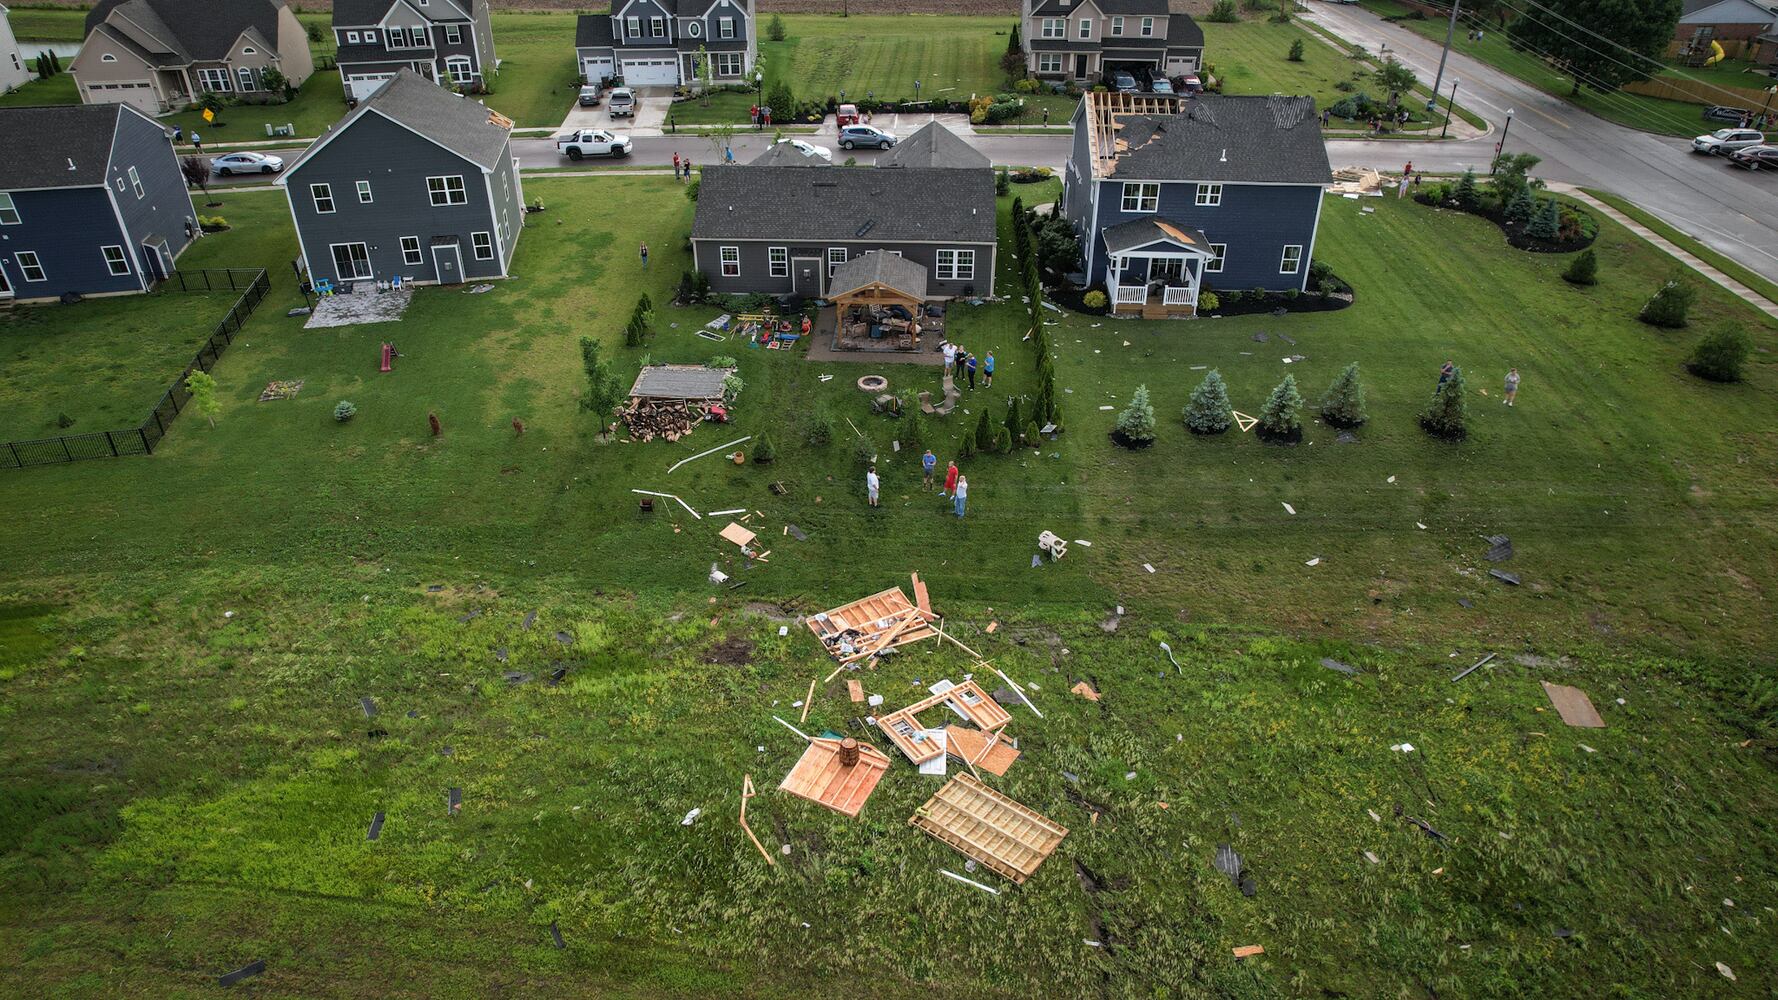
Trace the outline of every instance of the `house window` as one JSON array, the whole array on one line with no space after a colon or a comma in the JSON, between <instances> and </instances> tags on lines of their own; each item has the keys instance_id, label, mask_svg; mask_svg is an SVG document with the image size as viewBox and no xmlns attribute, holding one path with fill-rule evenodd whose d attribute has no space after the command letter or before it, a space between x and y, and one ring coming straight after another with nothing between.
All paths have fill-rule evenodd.
<instances>
[{"instance_id":1,"label":"house window","mask_svg":"<svg viewBox=\"0 0 1778 1000\"><path fill-rule=\"evenodd\" d=\"M357 44L359 41L359 33L356 31L349 31L345 33L346 42L350 44Z\"/></svg>"},{"instance_id":2,"label":"house window","mask_svg":"<svg viewBox=\"0 0 1778 1000\"><path fill-rule=\"evenodd\" d=\"M828 277L832 277L836 270L847 261L847 249L842 248L829 248L827 252L827 269Z\"/></svg>"},{"instance_id":3,"label":"house window","mask_svg":"<svg viewBox=\"0 0 1778 1000\"><path fill-rule=\"evenodd\" d=\"M957 250L939 249L936 254L937 278L941 281L964 281L973 279L975 250Z\"/></svg>"},{"instance_id":4,"label":"house window","mask_svg":"<svg viewBox=\"0 0 1778 1000\"><path fill-rule=\"evenodd\" d=\"M1302 245L1288 245L1283 248L1280 270L1280 274L1299 274L1303 250Z\"/></svg>"},{"instance_id":5,"label":"house window","mask_svg":"<svg viewBox=\"0 0 1778 1000\"><path fill-rule=\"evenodd\" d=\"M1222 199L1223 184L1200 184L1196 187L1195 196L1195 205L1202 207L1213 207L1220 206Z\"/></svg>"},{"instance_id":6,"label":"house window","mask_svg":"<svg viewBox=\"0 0 1778 1000\"><path fill-rule=\"evenodd\" d=\"M13 199L9 193L0 192L0 225L18 225L22 221Z\"/></svg>"},{"instance_id":7,"label":"house window","mask_svg":"<svg viewBox=\"0 0 1778 1000\"><path fill-rule=\"evenodd\" d=\"M315 211L319 214L331 214L335 212L335 205L330 185L325 183L317 183L310 186Z\"/></svg>"},{"instance_id":8,"label":"house window","mask_svg":"<svg viewBox=\"0 0 1778 1000\"><path fill-rule=\"evenodd\" d=\"M1046 18L1041 21L1041 38L1065 38L1065 19L1057 18Z\"/></svg>"},{"instance_id":9,"label":"house window","mask_svg":"<svg viewBox=\"0 0 1778 1000\"><path fill-rule=\"evenodd\" d=\"M466 204L467 200L464 179L461 175L427 177L427 183L431 206L436 207Z\"/></svg>"},{"instance_id":10,"label":"house window","mask_svg":"<svg viewBox=\"0 0 1778 1000\"><path fill-rule=\"evenodd\" d=\"M492 234L488 232L477 232L472 234L473 255L476 260L491 260L494 256Z\"/></svg>"},{"instance_id":11,"label":"house window","mask_svg":"<svg viewBox=\"0 0 1778 1000\"><path fill-rule=\"evenodd\" d=\"M252 55L257 54L256 48L249 46L244 46L241 51L241 54L246 55Z\"/></svg>"},{"instance_id":12,"label":"house window","mask_svg":"<svg viewBox=\"0 0 1778 1000\"><path fill-rule=\"evenodd\" d=\"M1044 53L1038 55L1038 73L1059 73L1063 71L1062 56L1056 53Z\"/></svg>"},{"instance_id":13,"label":"house window","mask_svg":"<svg viewBox=\"0 0 1778 1000\"><path fill-rule=\"evenodd\" d=\"M454 45L461 43L461 31L460 26L453 24L446 26L446 34L447 42Z\"/></svg>"},{"instance_id":14,"label":"house window","mask_svg":"<svg viewBox=\"0 0 1778 1000\"><path fill-rule=\"evenodd\" d=\"M102 251L109 273L113 276L125 276L131 273L130 266L122 246L117 245L102 246Z\"/></svg>"},{"instance_id":15,"label":"house window","mask_svg":"<svg viewBox=\"0 0 1778 1000\"><path fill-rule=\"evenodd\" d=\"M686 28L686 32L688 36L694 39L700 37L702 28L701 23L695 20L687 23Z\"/></svg>"},{"instance_id":16,"label":"house window","mask_svg":"<svg viewBox=\"0 0 1778 1000\"><path fill-rule=\"evenodd\" d=\"M741 53L717 53L716 58L716 75L727 76L740 76L742 69L741 63L742 59Z\"/></svg>"},{"instance_id":17,"label":"house window","mask_svg":"<svg viewBox=\"0 0 1778 1000\"><path fill-rule=\"evenodd\" d=\"M356 183L356 189L358 202L362 204L369 204L373 202L373 197L371 183L366 180L361 180Z\"/></svg>"},{"instance_id":18,"label":"house window","mask_svg":"<svg viewBox=\"0 0 1778 1000\"><path fill-rule=\"evenodd\" d=\"M411 266L423 264L423 259L420 240L418 236L404 236L399 239L404 264Z\"/></svg>"},{"instance_id":19,"label":"house window","mask_svg":"<svg viewBox=\"0 0 1778 1000\"><path fill-rule=\"evenodd\" d=\"M650 17L650 36L654 38L664 38L666 33L664 17Z\"/></svg>"},{"instance_id":20,"label":"house window","mask_svg":"<svg viewBox=\"0 0 1778 1000\"><path fill-rule=\"evenodd\" d=\"M372 278L373 274L369 259L367 245L361 241L357 243L335 244L330 246L336 275L340 280L360 280Z\"/></svg>"},{"instance_id":21,"label":"house window","mask_svg":"<svg viewBox=\"0 0 1778 1000\"><path fill-rule=\"evenodd\" d=\"M725 277L737 277L740 273L740 261L739 248L735 246L724 246L719 249L721 275Z\"/></svg>"},{"instance_id":22,"label":"house window","mask_svg":"<svg viewBox=\"0 0 1778 1000\"><path fill-rule=\"evenodd\" d=\"M200 69L198 73L200 89L207 92L224 93L231 91L231 81L229 72L225 69Z\"/></svg>"},{"instance_id":23,"label":"house window","mask_svg":"<svg viewBox=\"0 0 1778 1000\"><path fill-rule=\"evenodd\" d=\"M732 39L734 36L734 20L731 18L719 18L718 22L719 32L719 38L724 39Z\"/></svg>"},{"instance_id":24,"label":"house window","mask_svg":"<svg viewBox=\"0 0 1778 1000\"><path fill-rule=\"evenodd\" d=\"M467 56L450 56L446 61L446 71L455 79L460 81L473 77L474 73L472 62Z\"/></svg>"},{"instance_id":25,"label":"house window","mask_svg":"<svg viewBox=\"0 0 1778 1000\"><path fill-rule=\"evenodd\" d=\"M1154 31L1154 17L1142 17L1140 25L1140 34L1145 37L1153 36Z\"/></svg>"},{"instance_id":26,"label":"house window","mask_svg":"<svg viewBox=\"0 0 1778 1000\"><path fill-rule=\"evenodd\" d=\"M145 196L145 189L141 182L137 168L134 166L130 166L127 171L128 179L132 187L136 198L141 201Z\"/></svg>"},{"instance_id":27,"label":"house window","mask_svg":"<svg viewBox=\"0 0 1778 1000\"><path fill-rule=\"evenodd\" d=\"M772 247L768 249L769 261L769 274L772 277L780 278L789 276L788 252L786 247Z\"/></svg>"},{"instance_id":28,"label":"house window","mask_svg":"<svg viewBox=\"0 0 1778 1000\"><path fill-rule=\"evenodd\" d=\"M639 17L631 16L626 19L626 35L630 37L641 37L641 22Z\"/></svg>"},{"instance_id":29,"label":"house window","mask_svg":"<svg viewBox=\"0 0 1778 1000\"><path fill-rule=\"evenodd\" d=\"M1123 183L1122 190L1121 211L1128 213L1153 213L1158 211L1158 200L1160 188L1159 183Z\"/></svg>"},{"instance_id":30,"label":"house window","mask_svg":"<svg viewBox=\"0 0 1778 1000\"><path fill-rule=\"evenodd\" d=\"M101 56L101 62L108 63L115 63L118 61L115 55L107 53Z\"/></svg>"},{"instance_id":31,"label":"house window","mask_svg":"<svg viewBox=\"0 0 1778 1000\"><path fill-rule=\"evenodd\" d=\"M1122 16L1114 16L1111 20L1111 34L1115 36L1121 36L1123 33L1124 19Z\"/></svg>"},{"instance_id":32,"label":"house window","mask_svg":"<svg viewBox=\"0 0 1778 1000\"><path fill-rule=\"evenodd\" d=\"M46 274L35 251L20 251L15 254L15 261L21 272L23 279L28 282L42 282L46 280Z\"/></svg>"},{"instance_id":33,"label":"house window","mask_svg":"<svg viewBox=\"0 0 1778 1000\"><path fill-rule=\"evenodd\" d=\"M239 67L237 73L240 92L247 93L256 91L258 88L254 69L247 67Z\"/></svg>"},{"instance_id":34,"label":"house window","mask_svg":"<svg viewBox=\"0 0 1778 1000\"><path fill-rule=\"evenodd\" d=\"M1081 18L1078 23L1079 38L1084 39L1091 39L1092 35L1092 20L1089 18Z\"/></svg>"},{"instance_id":35,"label":"house window","mask_svg":"<svg viewBox=\"0 0 1778 1000\"><path fill-rule=\"evenodd\" d=\"M1212 255L1210 260L1206 262L1205 269L1206 273L1219 273L1223 271L1226 255L1226 243L1210 243L1209 247Z\"/></svg>"}]
</instances>

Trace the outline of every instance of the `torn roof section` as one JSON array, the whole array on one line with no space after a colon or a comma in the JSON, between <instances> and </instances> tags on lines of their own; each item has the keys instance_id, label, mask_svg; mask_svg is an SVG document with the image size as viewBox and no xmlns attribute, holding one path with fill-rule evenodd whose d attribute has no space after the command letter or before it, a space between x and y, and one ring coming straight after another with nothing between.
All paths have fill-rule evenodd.
<instances>
[{"instance_id":1,"label":"torn roof section","mask_svg":"<svg viewBox=\"0 0 1778 1000\"><path fill-rule=\"evenodd\" d=\"M1189 100L1143 95L1089 93L1083 98L1094 177L1124 180L1190 181L1325 185L1331 182L1331 169L1312 97L1202 95Z\"/></svg>"}]
</instances>

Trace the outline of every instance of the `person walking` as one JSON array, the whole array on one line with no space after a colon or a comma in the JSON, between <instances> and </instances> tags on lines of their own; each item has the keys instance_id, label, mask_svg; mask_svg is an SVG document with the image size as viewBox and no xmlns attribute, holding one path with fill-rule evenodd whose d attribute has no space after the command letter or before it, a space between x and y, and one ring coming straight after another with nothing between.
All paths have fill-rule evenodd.
<instances>
[{"instance_id":1,"label":"person walking","mask_svg":"<svg viewBox=\"0 0 1778 1000\"><path fill-rule=\"evenodd\" d=\"M191 134L191 142L196 152L200 154L202 153L201 137L198 132L194 130Z\"/></svg>"},{"instance_id":2,"label":"person walking","mask_svg":"<svg viewBox=\"0 0 1778 1000\"><path fill-rule=\"evenodd\" d=\"M678 180L680 176L681 158L679 153L675 151L672 157L672 163L675 179Z\"/></svg>"},{"instance_id":3,"label":"person walking","mask_svg":"<svg viewBox=\"0 0 1778 1000\"><path fill-rule=\"evenodd\" d=\"M967 357L966 364L969 390L973 391L975 387L976 376L978 368L978 359L972 353Z\"/></svg>"},{"instance_id":4,"label":"person walking","mask_svg":"<svg viewBox=\"0 0 1778 1000\"><path fill-rule=\"evenodd\" d=\"M683 162L684 170L684 175L683 180L688 181L692 178L693 164L690 157L686 157Z\"/></svg>"},{"instance_id":5,"label":"person walking","mask_svg":"<svg viewBox=\"0 0 1778 1000\"><path fill-rule=\"evenodd\" d=\"M954 508L956 517L961 518L965 517L965 512L968 489L968 483L966 477L960 477L957 482L956 489L954 493Z\"/></svg>"},{"instance_id":6,"label":"person walking","mask_svg":"<svg viewBox=\"0 0 1778 1000\"><path fill-rule=\"evenodd\" d=\"M1404 173L1399 182L1398 187L1398 200L1404 198L1411 182L1411 174Z\"/></svg>"},{"instance_id":7,"label":"person walking","mask_svg":"<svg viewBox=\"0 0 1778 1000\"><path fill-rule=\"evenodd\" d=\"M1438 386L1441 387L1451 378L1455 371L1455 367L1453 361L1447 360L1441 368L1439 373Z\"/></svg>"},{"instance_id":8,"label":"person walking","mask_svg":"<svg viewBox=\"0 0 1778 1000\"><path fill-rule=\"evenodd\" d=\"M870 466L867 472L866 480L868 504L873 508L879 506L879 496L880 480L875 466Z\"/></svg>"},{"instance_id":9,"label":"person walking","mask_svg":"<svg viewBox=\"0 0 1778 1000\"><path fill-rule=\"evenodd\" d=\"M984 360L983 367L985 379L984 382L984 387L991 387L995 366L995 359L991 350L986 356Z\"/></svg>"},{"instance_id":10,"label":"person walking","mask_svg":"<svg viewBox=\"0 0 1778 1000\"><path fill-rule=\"evenodd\" d=\"M645 242L640 245L640 256L642 267L645 271L648 269L649 259L649 250L648 246Z\"/></svg>"},{"instance_id":11,"label":"person walking","mask_svg":"<svg viewBox=\"0 0 1778 1000\"><path fill-rule=\"evenodd\" d=\"M928 448L922 456L923 488L931 488L933 484L936 464L936 455Z\"/></svg>"},{"instance_id":12,"label":"person walking","mask_svg":"<svg viewBox=\"0 0 1778 1000\"><path fill-rule=\"evenodd\" d=\"M1515 401L1521 378L1516 368L1511 368L1506 376L1504 383L1505 396L1502 403L1510 407L1515 405Z\"/></svg>"},{"instance_id":13,"label":"person walking","mask_svg":"<svg viewBox=\"0 0 1778 1000\"><path fill-rule=\"evenodd\" d=\"M941 492L941 496L955 492L959 479L959 471L954 460L949 463L944 484L944 488Z\"/></svg>"}]
</instances>

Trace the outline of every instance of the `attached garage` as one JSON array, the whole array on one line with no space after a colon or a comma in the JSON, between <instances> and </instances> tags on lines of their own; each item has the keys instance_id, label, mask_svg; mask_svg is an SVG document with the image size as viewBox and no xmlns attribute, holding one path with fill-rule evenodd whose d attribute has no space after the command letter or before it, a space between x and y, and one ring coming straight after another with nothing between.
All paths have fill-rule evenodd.
<instances>
[{"instance_id":1,"label":"attached garage","mask_svg":"<svg viewBox=\"0 0 1778 1000\"><path fill-rule=\"evenodd\" d=\"M1198 58L1194 55L1168 55L1166 63L1166 72L1172 78L1198 72Z\"/></svg>"},{"instance_id":2,"label":"attached garage","mask_svg":"<svg viewBox=\"0 0 1778 1000\"><path fill-rule=\"evenodd\" d=\"M106 103L124 103L152 116L159 111L159 102L151 84L145 81L133 82L96 83L87 85L88 96L87 103L97 104Z\"/></svg>"},{"instance_id":3,"label":"attached garage","mask_svg":"<svg viewBox=\"0 0 1778 1000\"><path fill-rule=\"evenodd\" d=\"M366 99L373 93L385 82L395 75L391 73L361 74L352 74L346 78L346 89L348 97L361 101Z\"/></svg>"},{"instance_id":4,"label":"attached garage","mask_svg":"<svg viewBox=\"0 0 1778 1000\"><path fill-rule=\"evenodd\" d=\"M582 60L582 73L588 81L596 84L615 75L614 62L610 57L598 58L587 57Z\"/></svg>"},{"instance_id":5,"label":"attached garage","mask_svg":"<svg viewBox=\"0 0 1778 1000\"><path fill-rule=\"evenodd\" d=\"M662 59L626 60L622 61L622 76L626 86L673 86L679 82L677 58Z\"/></svg>"}]
</instances>

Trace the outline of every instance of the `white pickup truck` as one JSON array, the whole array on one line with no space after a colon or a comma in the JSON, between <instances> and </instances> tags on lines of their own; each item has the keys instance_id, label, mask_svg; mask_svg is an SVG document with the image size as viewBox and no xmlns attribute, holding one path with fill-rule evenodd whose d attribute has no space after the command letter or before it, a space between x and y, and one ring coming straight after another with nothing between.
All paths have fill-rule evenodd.
<instances>
[{"instance_id":1,"label":"white pickup truck","mask_svg":"<svg viewBox=\"0 0 1778 1000\"><path fill-rule=\"evenodd\" d=\"M632 143L630 136L615 134L602 129L584 129L567 135L556 137L556 144L558 151L572 160L580 160L586 157L603 157L620 158L630 155Z\"/></svg>"}]
</instances>

